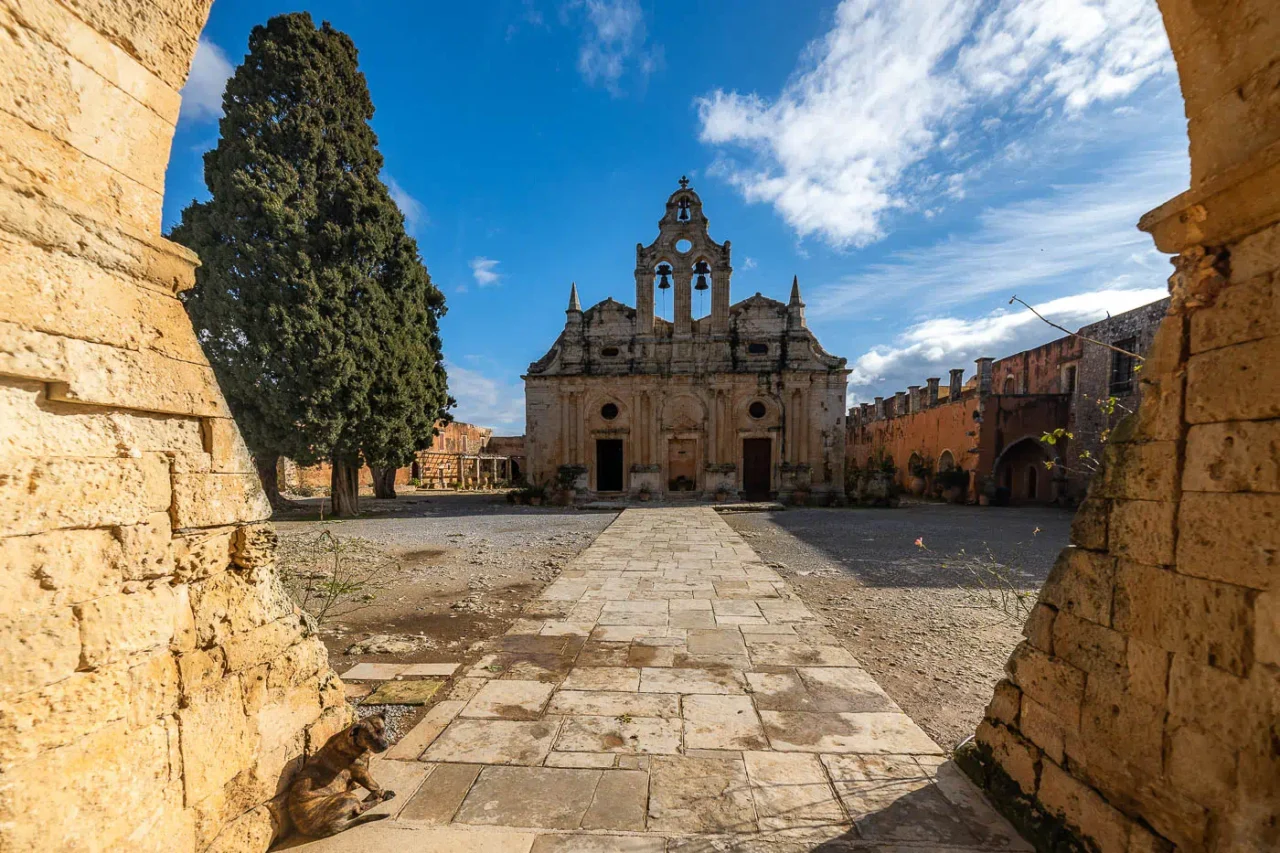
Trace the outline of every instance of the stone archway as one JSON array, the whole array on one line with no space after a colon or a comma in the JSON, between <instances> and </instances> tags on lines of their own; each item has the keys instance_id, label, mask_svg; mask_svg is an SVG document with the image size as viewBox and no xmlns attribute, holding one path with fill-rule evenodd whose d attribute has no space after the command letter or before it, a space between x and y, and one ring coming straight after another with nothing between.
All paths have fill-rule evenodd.
<instances>
[{"instance_id":1,"label":"stone archway","mask_svg":"<svg viewBox=\"0 0 1280 853\"><path fill-rule=\"evenodd\" d=\"M13 850L127 846L132 850L265 850L280 825L268 802L304 744L312 747L344 721L340 693L318 646L270 592L271 536L258 524L268 513L246 453L174 293L191 283L195 258L158 234L163 175L183 83L211 0L122 3L0 0L0 61L7 77L0 112L0 215L9 297L0 307L0 391L19 425L9 478L0 483L7 610L0 612L0 697L35 720L6 761L0 813L23 815L0 825L0 843ZM1280 844L1274 805L1280 797L1276 671L1280 664L1280 586L1269 554L1280 548L1280 474L1248 461L1265 457L1280 411L1280 319L1275 311L1280 209L1280 22L1273 0L1161 0L1182 83L1191 149L1191 189L1142 219L1160 249L1177 254L1170 310L1144 369L1142 407L1112 438L1107 471L1077 515L1073 540L1050 580L964 764L1047 850L1086 837L1099 850L1266 850ZM121 438L103 445L108 422ZM67 771L93 765L92 779Z\"/></svg>"},{"instance_id":2,"label":"stone archway","mask_svg":"<svg viewBox=\"0 0 1280 853\"><path fill-rule=\"evenodd\" d=\"M1143 217L1140 225L1163 251L1177 254L1170 283L1171 307L1143 367L1141 408L1112 433L1105 462L1073 524L1072 547L1063 552L1024 631L1028 639L1016 649L973 742L957 759L1040 849L1154 850L1259 851L1280 848L1280 602L1280 566L1267 555L1280 547L1280 473L1253 463L1275 437L1280 408L1280 294L1280 87L1280 12L1270 0L1161 0L1162 10L1182 83L1191 149L1191 190Z\"/></svg>"}]
</instances>

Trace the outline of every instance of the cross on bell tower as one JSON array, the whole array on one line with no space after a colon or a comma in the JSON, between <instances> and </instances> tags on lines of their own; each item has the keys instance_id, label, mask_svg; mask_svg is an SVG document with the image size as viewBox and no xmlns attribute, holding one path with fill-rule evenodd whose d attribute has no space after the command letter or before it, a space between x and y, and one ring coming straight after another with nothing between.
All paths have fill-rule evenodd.
<instances>
[{"instance_id":1,"label":"cross on bell tower","mask_svg":"<svg viewBox=\"0 0 1280 853\"><path fill-rule=\"evenodd\" d=\"M687 189L689 185L690 181L687 177L682 175L678 182L681 189Z\"/></svg>"}]
</instances>

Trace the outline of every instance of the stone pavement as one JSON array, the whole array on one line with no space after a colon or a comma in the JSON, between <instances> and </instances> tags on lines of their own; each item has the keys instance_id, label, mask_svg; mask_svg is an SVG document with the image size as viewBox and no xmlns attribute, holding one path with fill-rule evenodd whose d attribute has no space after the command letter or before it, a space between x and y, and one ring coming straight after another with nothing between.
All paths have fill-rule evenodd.
<instances>
[{"instance_id":1,"label":"stone pavement","mask_svg":"<svg viewBox=\"0 0 1280 853\"><path fill-rule=\"evenodd\" d=\"M394 817L298 849L321 853L484 851L488 853L700 853L704 851L877 851L881 852L1030 850L914 723L792 593L788 586L711 508L627 509L526 611L494 649L457 679L451 693L375 765L375 776L399 796L381 807Z\"/></svg>"}]
</instances>

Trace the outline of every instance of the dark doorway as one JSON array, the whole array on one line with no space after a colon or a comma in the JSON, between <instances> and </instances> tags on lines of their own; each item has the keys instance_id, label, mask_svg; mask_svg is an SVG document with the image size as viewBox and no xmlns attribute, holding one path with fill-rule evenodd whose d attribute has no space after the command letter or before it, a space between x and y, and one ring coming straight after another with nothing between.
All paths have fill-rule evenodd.
<instances>
[{"instance_id":1,"label":"dark doorway","mask_svg":"<svg viewBox=\"0 0 1280 853\"><path fill-rule=\"evenodd\" d=\"M745 500L768 500L770 491L771 453L771 439L767 438L743 439L743 489Z\"/></svg>"},{"instance_id":2,"label":"dark doorway","mask_svg":"<svg viewBox=\"0 0 1280 853\"><path fill-rule=\"evenodd\" d=\"M601 439L596 442L597 446L596 463L596 490L600 492L612 492L623 491L623 442L619 439Z\"/></svg>"}]
</instances>

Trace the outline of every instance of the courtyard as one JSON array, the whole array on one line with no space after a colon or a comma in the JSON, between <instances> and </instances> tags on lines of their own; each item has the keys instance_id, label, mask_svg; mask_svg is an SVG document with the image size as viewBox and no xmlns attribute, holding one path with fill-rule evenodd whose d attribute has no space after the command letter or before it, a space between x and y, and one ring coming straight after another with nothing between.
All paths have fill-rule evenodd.
<instances>
[{"instance_id":1,"label":"courtyard","mask_svg":"<svg viewBox=\"0 0 1280 853\"><path fill-rule=\"evenodd\" d=\"M556 851L867 850L1014 850L1029 849L949 760L948 751L922 730L795 591L788 579L708 506L626 510L524 607L503 634L485 643L487 653L460 666L426 716L374 765L374 774L399 796L377 808L393 818L323 841L290 844L312 851L357 851L409 845L415 850ZM857 522L861 512L828 516Z\"/></svg>"}]
</instances>

